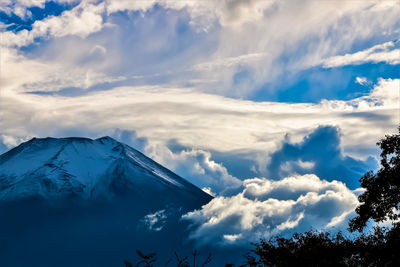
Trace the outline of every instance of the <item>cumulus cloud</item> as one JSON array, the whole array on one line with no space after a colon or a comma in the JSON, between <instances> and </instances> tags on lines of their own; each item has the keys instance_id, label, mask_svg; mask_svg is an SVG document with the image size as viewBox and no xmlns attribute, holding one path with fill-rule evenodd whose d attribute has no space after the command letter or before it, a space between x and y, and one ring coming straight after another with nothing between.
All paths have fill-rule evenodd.
<instances>
[{"instance_id":1,"label":"cumulus cloud","mask_svg":"<svg viewBox=\"0 0 400 267\"><path fill-rule=\"evenodd\" d=\"M103 26L103 20L101 15L104 9L103 5L94 5L84 0L81 4L71 10L62 12L61 16L47 18L42 21L36 21L32 26L32 34L39 37L48 34L55 37L62 37L68 35L75 35L84 38L94 32L100 31Z\"/></svg>"},{"instance_id":2,"label":"cumulus cloud","mask_svg":"<svg viewBox=\"0 0 400 267\"><path fill-rule=\"evenodd\" d=\"M136 149L149 156L161 164L167 167L176 173L203 190L205 192L213 196L220 195L227 195L235 193L242 184L239 179L231 175L225 167L221 164L216 162L211 159L212 154L207 151L196 149L189 149L176 152L171 151L166 145L161 144L157 145L153 145L149 143L147 138L137 136L136 131L132 131L116 129L111 136L122 142L127 144Z\"/></svg>"},{"instance_id":3,"label":"cumulus cloud","mask_svg":"<svg viewBox=\"0 0 400 267\"><path fill-rule=\"evenodd\" d=\"M368 49L351 54L346 54L342 56L335 56L328 58L323 61L323 67L328 68L339 67L347 65L358 65L371 62L371 63L375 63L384 62L388 64L395 65L400 64L400 49L393 49L399 41L395 42L391 41L382 44L376 45Z\"/></svg>"},{"instance_id":4,"label":"cumulus cloud","mask_svg":"<svg viewBox=\"0 0 400 267\"><path fill-rule=\"evenodd\" d=\"M212 190L210 187L206 187L202 188L203 191L212 196L215 197L216 195Z\"/></svg>"},{"instance_id":5,"label":"cumulus cloud","mask_svg":"<svg viewBox=\"0 0 400 267\"><path fill-rule=\"evenodd\" d=\"M33 7L43 7L46 0L25 0L21 1L5 0L1 0L0 3L0 11L2 11L8 14L14 13L16 15L22 18L30 17L31 15L30 11L26 8Z\"/></svg>"},{"instance_id":6,"label":"cumulus cloud","mask_svg":"<svg viewBox=\"0 0 400 267\"><path fill-rule=\"evenodd\" d=\"M92 33L100 31L104 25L102 15L104 11L104 7L103 3L97 4L90 3L93 1L83 1L73 9L64 11L60 16L50 16L42 20L36 20L32 25L32 29L30 30L25 29L16 33L9 31L1 32L1 41L0 45L11 47L19 47L26 46L34 42L38 38L48 38L61 37L71 35L78 36L82 38L85 38ZM31 3L25 3L24 5L20 6L21 5L14 6L14 11L21 6L26 14L26 8L34 5ZM44 1L38 1L38 6L43 6Z\"/></svg>"},{"instance_id":7,"label":"cumulus cloud","mask_svg":"<svg viewBox=\"0 0 400 267\"><path fill-rule=\"evenodd\" d=\"M181 151L177 153L173 153L167 146L158 146L147 149L148 154L157 161L166 166L195 185L207 192L208 191L214 195L226 195L236 191L242 184L240 180L228 173L228 170L221 164L217 163L211 159L211 153L203 150L195 149Z\"/></svg>"},{"instance_id":8,"label":"cumulus cloud","mask_svg":"<svg viewBox=\"0 0 400 267\"><path fill-rule=\"evenodd\" d=\"M320 179L314 175L298 175L285 178L279 181L275 181L262 178L247 179L244 183L244 191L232 197L217 197L199 210L187 213L183 218L191 223L191 233L190 238L194 239L199 245L238 245L247 244L260 238L278 234L287 234L297 231L304 231L312 229L332 229L332 227L340 228L357 205L358 201L356 195L342 183L337 181L328 182Z\"/></svg>"},{"instance_id":9,"label":"cumulus cloud","mask_svg":"<svg viewBox=\"0 0 400 267\"><path fill-rule=\"evenodd\" d=\"M3 134L0 133L0 154L1 154L8 151L8 150L13 148L18 145L22 142L24 142L32 138L31 137L31 136L20 137L11 135Z\"/></svg>"},{"instance_id":10,"label":"cumulus cloud","mask_svg":"<svg viewBox=\"0 0 400 267\"><path fill-rule=\"evenodd\" d=\"M295 173L302 174L313 173L324 179L330 180L339 180L344 182L349 187L353 189L359 186L359 178L366 172L373 168L377 167L377 163L372 157L364 161L355 159L351 157L343 155L340 143L340 132L336 127L328 126L321 126L312 133L304 138L301 142L292 144L289 140L285 140L280 149L271 154L269 164L267 165L268 177L272 179L279 179Z\"/></svg>"},{"instance_id":11,"label":"cumulus cloud","mask_svg":"<svg viewBox=\"0 0 400 267\"><path fill-rule=\"evenodd\" d=\"M44 8L45 4L49 0L1 0L0 3L0 11L2 11L9 15L13 14L20 17L22 19L24 19L31 18L32 14L32 13L29 9L33 7ZM77 2L77 0L55 0L52 2L57 2L63 4Z\"/></svg>"}]
</instances>

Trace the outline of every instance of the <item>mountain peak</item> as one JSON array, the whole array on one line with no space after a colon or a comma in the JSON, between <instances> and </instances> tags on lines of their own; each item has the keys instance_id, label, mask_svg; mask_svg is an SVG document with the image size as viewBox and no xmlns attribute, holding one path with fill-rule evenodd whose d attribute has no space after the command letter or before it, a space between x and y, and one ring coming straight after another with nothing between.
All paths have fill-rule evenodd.
<instances>
[{"instance_id":1,"label":"mountain peak","mask_svg":"<svg viewBox=\"0 0 400 267\"><path fill-rule=\"evenodd\" d=\"M140 152L108 136L95 139L78 137L56 138L49 137L45 138L34 138L5 153L0 156L0 200L11 200L37 197L45 199L64 198L71 196L78 197L86 200L101 197L108 198L124 194L145 198L157 194L162 194L172 199L176 196L182 196L193 199L198 198L205 200L212 198L190 183L146 156Z\"/></svg>"}]
</instances>

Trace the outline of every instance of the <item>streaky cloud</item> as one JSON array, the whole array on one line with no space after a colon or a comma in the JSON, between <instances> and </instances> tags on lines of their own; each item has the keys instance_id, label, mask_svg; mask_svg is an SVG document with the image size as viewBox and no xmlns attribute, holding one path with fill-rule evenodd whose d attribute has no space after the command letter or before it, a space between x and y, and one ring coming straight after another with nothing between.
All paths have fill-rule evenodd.
<instances>
[{"instance_id":1,"label":"streaky cloud","mask_svg":"<svg viewBox=\"0 0 400 267\"><path fill-rule=\"evenodd\" d=\"M322 64L324 68L331 68L343 66L348 65L358 65L370 62L375 63L384 62L388 64L395 65L400 64L400 56L399 58L400 50L398 47L400 42L398 41L390 41L385 43L376 45L368 49L351 54L346 54L342 56L335 56L325 59Z\"/></svg>"}]
</instances>

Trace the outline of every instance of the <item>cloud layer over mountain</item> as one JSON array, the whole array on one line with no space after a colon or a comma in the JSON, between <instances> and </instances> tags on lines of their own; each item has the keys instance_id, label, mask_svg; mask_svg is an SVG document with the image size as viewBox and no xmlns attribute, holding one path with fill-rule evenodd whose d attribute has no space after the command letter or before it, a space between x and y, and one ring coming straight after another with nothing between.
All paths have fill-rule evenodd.
<instances>
[{"instance_id":1,"label":"cloud layer over mountain","mask_svg":"<svg viewBox=\"0 0 400 267\"><path fill-rule=\"evenodd\" d=\"M186 217L195 224L192 237L204 242L232 243L250 240L262 232L275 233L306 229L314 218L319 228L334 224L332 220L342 221L355 204L352 190L358 186L357 179L366 171L377 167L375 143L385 134L395 132L399 124L400 83L399 60L400 6L397 0L332 1L297 0L291 1L227 0L203 1L55 0L2 0L0 4L0 153L33 137L85 136L93 138L108 135L133 146L217 197L214 202ZM254 188L277 188L288 181L293 194L276 189L255 196ZM296 185L306 180L317 187L298 189ZM208 241L202 235L207 228L213 233ZM270 213L277 206L277 213Z\"/></svg>"}]
</instances>

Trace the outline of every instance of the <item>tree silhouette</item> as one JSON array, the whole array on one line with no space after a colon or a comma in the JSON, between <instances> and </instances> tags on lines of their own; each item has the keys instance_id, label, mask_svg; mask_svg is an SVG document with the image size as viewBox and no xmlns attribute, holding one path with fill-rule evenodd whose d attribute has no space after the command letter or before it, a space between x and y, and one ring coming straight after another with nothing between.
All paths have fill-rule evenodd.
<instances>
[{"instance_id":1,"label":"tree silhouette","mask_svg":"<svg viewBox=\"0 0 400 267\"><path fill-rule=\"evenodd\" d=\"M362 187L367 190L358 197L361 205L356 208L357 216L350 221L349 226L350 231L362 231L366 225L368 220L372 219L376 222L381 222L387 220L396 220L400 218L399 214L400 192L400 134L393 135L386 135L381 141L377 143L381 150L381 167L377 173L371 171L366 173L360 180Z\"/></svg>"},{"instance_id":2,"label":"tree silhouette","mask_svg":"<svg viewBox=\"0 0 400 267\"><path fill-rule=\"evenodd\" d=\"M156 253L151 253L146 255L139 250L136 250L137 255L142 259L136 263L135 267L138 267L142 266L147 267L153 267L153 263L156 262ZM133 267L133 265L132 263L128 261L124 261L125 267Z\"/></svg>"},{"instance_id":3,"label":"tree silhouette","mask_svg":"<svg viewBox=\"0 0 400 267\"><path fill-rule=\"evenodd\" d=\"M332 236L330 233L322 232L310 231L302 234L295 233L291 238L273 237L268 240L261 239L259 243L252 243L255 247L250 253L246 255L247 261L247 266L253 267L260 266L348 266L348 260L355 251L350 240L344 237L341 233Z\"/></svg>"},{"instance_id":4,"label":"tree silhouette","mask_svg":"<svg viewBox=\"0 0 400 267\"><path fill-rule=\"evenodd\" d=\"M210 252L201 265L196 264L197 256L201 255L195 249L192 254L193 258L193 265L191 266L189 263L189 257L187 256L181 258L176 251L174 253L177 263L177 267L204 267L208 265L211 261L211 254ZM156 253L151 253L146 255L139 250L136 250L137 255L139 256L141 260L136 263L135 267L141 267L139 266L149 267L153 267L155 262L157 261L156 257ZM124 261L124 263L125 267L133 267L132 263L128 261ZM164 266L170 265L168 264L171 263L172 259L168 259L165 263Z\"/></svg>"},{"instance_id":5,"label":"tree silhouette","mask_svg":"<svg viewBox=\"0 0 400 267\"><path fill-rule=\"evenodd\" d=\"M376 267L391 266L400 266L400 257L398 257L398 249L400 246L400 228L397 224L393 228L389 229L382 227L375 227L372 233L368 234L362 234L355 238L351 239L344 236L340 233L334 235L324 232L315 232L311 231L301 234L296 233L290 238L274 237L268 240L261 239L259 243L253 243L254 247L246 256L247 262L245 266L253 267L268 266L372 266Z\"/></svg>"},{"instance_id":6,"label":"tree silhouette","mask_svg":"<svg viewBox=\"0 0 400 267\"><path fill-rule=\"evenodd\" d=\"M175 256L177 261L177 267L191 267L188 260L188 256L181 258L179 256L177 253L178 252L175 252ZM192 267L199 267L199 265L196 265L196 260L198 255L199 257L199 254L197 250L194 250L192 254L193 258L193 263ZM211 261L211 253L209 253L207 257L200 266L201 267L207 266Z\"/></svg>"}]
</instances>

